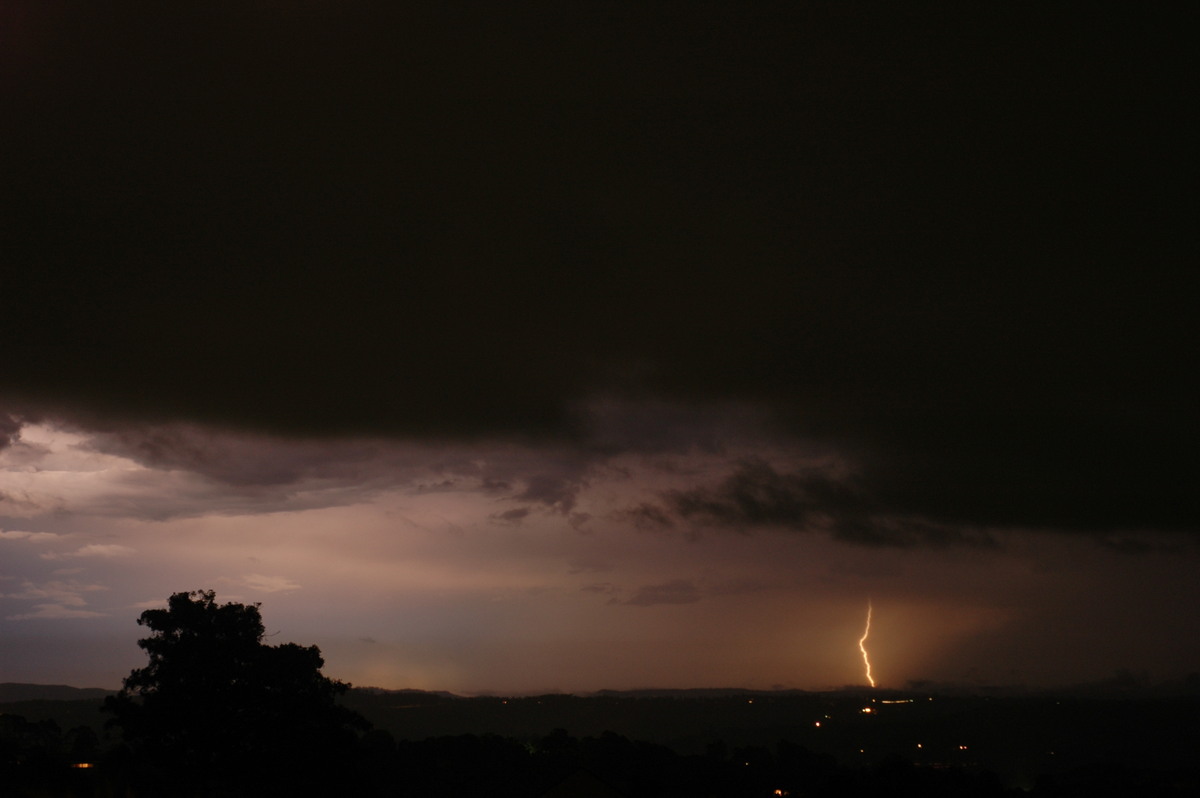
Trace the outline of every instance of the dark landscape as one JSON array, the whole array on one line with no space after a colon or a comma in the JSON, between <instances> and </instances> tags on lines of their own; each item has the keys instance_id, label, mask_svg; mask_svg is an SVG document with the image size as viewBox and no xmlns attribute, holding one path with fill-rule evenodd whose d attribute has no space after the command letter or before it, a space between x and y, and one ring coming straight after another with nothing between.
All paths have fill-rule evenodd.
<instances>
[{"instance_id":1,"label":"dark landscape","mask_svg":"<svg viewBox=\"0 0 1200 798\"><path fill-rule=\"evenodd\" d=\"M343 762L332 763L362 795L592 795L591 786L554 786L579 771L610 787L612 795L644 796L709 795L751 796L831 794L886 795L908 785L929 795L1078 795L1191 794L1200 784L1200 733L1194 720L1200 710L1197 687L1177 696L1108 685L1058 694L979 694L849 688L828 692L713 690L614 691L585 696L466 697L412 690L352 689L342 701L372 723ZM129 760L101 711L103 691L32 685L0 684L0 729L5 783L21 795L111 796L129 774ZM83 760L95 766L84 771L73 767Z\"/></svg>"}]
</instances>

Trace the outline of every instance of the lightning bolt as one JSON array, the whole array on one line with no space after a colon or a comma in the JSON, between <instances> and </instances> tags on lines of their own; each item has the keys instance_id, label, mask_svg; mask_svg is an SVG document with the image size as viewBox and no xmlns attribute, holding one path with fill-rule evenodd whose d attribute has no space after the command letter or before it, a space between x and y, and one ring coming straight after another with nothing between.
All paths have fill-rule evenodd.
<instances>
[{"instance_id":1,"label":"lightning bolt","mask_svg":"<svg viewBox=\"0 0 1200 798\"><path fill-rule=\"evenodd\" d=\"M875 687L876 683L872 675L871 665L865 645L869 635L872 615L872 606L869 599L866 622L866 626L863 634L858 643L862 656L865 667L865 671L866 677L871 687Z\"/></svg>"}]
</instances>

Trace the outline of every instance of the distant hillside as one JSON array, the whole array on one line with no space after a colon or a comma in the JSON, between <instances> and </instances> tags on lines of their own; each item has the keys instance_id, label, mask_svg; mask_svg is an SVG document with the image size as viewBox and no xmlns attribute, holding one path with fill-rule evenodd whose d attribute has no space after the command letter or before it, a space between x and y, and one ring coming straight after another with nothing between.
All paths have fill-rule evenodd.
<instances>
[{"instance_id":1,"label":"distant hillside","mask_svg":"<svg viewBox=\"0 0 1200 798\"><path fill-rule=\"evenodd\" d=\"M951 767L995 772L1012 784L1032 784L1040 774L1063 774L1100 765L1163 773L1192 765L1200 745L1200 726L1186 721L1200 714L1200 696L1138 694L1092 696L1079 694L971 695L925 691L858 688L822 692L758 691L733 689L608 691L590 696L553 694L521 697L482 696L468 697L418 690L352 689L342 701L399 742L466 736L507 738L536 748L553 735L600 739L606 731L633 740L663 745L682 755L705 756L718 749L730 753L775 750L780 741L834 761L860 768L904 761L936 769ZM88 725L107 743L116 739L100 706L107 690L23 684L1 684L0 714L19 715L34 723L52 719L62 731Z\"/></svg>"},{"instance_id":2,"label":"distant hillside","mask_svg":"<svg viewBox=\"0 0 1200 798\"><path fill-rule=\"evenodd\" d=\"M98 701L117 691L100 688L79 688L62 685L47 685L16 683L0 683L0 703L6 703L41 700L62 701L93 700Z\"/></svg>"}]
</instances>

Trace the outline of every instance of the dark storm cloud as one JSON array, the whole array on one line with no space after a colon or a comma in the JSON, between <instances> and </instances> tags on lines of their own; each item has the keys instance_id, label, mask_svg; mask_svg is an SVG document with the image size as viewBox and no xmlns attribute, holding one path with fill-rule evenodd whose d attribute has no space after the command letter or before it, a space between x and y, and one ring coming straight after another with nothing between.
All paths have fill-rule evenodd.
<instances>
[{"instance_id":1,"label":"dark storm cloud","mask_svg":"<svg viewBox=\"0 0 1200 798\"><path fill-rule=\"evenodd\" d=\"M10 445L18 435L22 425L17 419L6 413L0 412L0 449L4 448Z\"/></svg>"},{"instance_id":2,"label":"dark storm cloud","mask_svg":"<svg viewBox=\"0 0 1200 798\"><path fill-rule=\"evenodd\" d=\"M713 489L701 488L685 491L672 491L665 496L669 505L683 518L704 520L723 525L777 525L803 528L812 522L814 514L823 516L866 512L865 499L846 479L840 480L819 469L808 473L780 474L768 463L755 459L741 462L734 472Z\"/></svg>"},{"instance_id":3,"label":"dark storm cloud","mask_svg":"<svg viewBox=\"0 0 1200 798\"><path fill-rule=\"evenodd\" d=\"M512 509L491 515L490 518L494 521L498 523L514 524L519 523L533 512L530 508L526 507Z\"/></svg>"},{"instance_id":4,"label":"dark storm cloud","mask_svg":"<svg viewBox=\"0 0 1200 798\"><path fill-rule=\"evenodd\" d=\"M2 451L11 475L93 473L110 489L78 495L43 480L35 490L13 475L13 488L0 490L0 508L18 514L50 508L160 520L210 514L261 514L359 504L388 493L414 496L477 495L508 505L488 516L494 521L513 525L536 513L562 519L575 530L586 526L592 514L575 508L593 470L603 467L603 456L571 447L515 445L494 441L424 441L353 437L331 439L244 432L186 422L142 423L106 420L85 425L60 421L24 428L25 420L19 418L9 446Z\"/></svg>"},{"instance_id":5,"label":"dark storm cloud","mask_svg":"<svg viewBox=\"0 0 1200 798\"><path fill-rule=\"evenodd\" d=\"M343 443L332 450L327 445L314 445L264 437L245 437L210 431L194 425L121 425L91 432L86 445L97 451L126 457L151 468L189 471L226 485L244 487L261 487L288 486L306 479L335 476L344 479L363 477L377 470L380 464L378 448L370 443Z\"/></svg>"},{"instance_id":6,"label":"dark storm cloud","mask_svg":"<svg viewBox=\"0 0 1200 798\"><path fill-rule=\"evenodd\" d=\"M510 499L539 504L564 515L573 507L592 459L583 455L497 446L485 452L451 441L434 446L420 440L410 445L387 438L317 438L245 433L187 423L108 423L78 428L85 437L77 448L127 458L154 470L187 472L235 489L284 491L296 485L320 483L368 486L374 482L412 481L414 491L426 493L476 490L491 494L511 492Z\"/></svg>"},{"instance_id":7,"label":"dark storm cloud","mask_svg":"<svg viewBox=\"0 0 1200 798\"><path fill-rule=\"evenodd\" d=\"M715 485L663 492L661 505L643 504L623 513L642 529L677 525L722 527L746 532L759 528L779 528L806 533L826 533L838 540L857 545L895 547L996 546L995 538L987 532L964 526L896 515L869 496L856 479L818 466L802 472L782 473L762 459L747 459L737 464L732 473Z\"/></svg>"},{"instance_id":8,"label":"dark storm cloud","mask_svg":"<svg viewBox=\"0 0 1200 798\"><path fill-rule=\"evenodd\" d=\"M647 503L643 503L634 507L619 512L617 517L631 521L639 529L649 531L672 527L674 523L672 518L662 507Z\"/></svg>"},{"instance_id":9,"label":"dark storm cloud","mask_svg":"<svg viewBox=\"0 0 1200 798\"><path fill-rule=\"evenodd\" d=\"M578 413L590 448L602 453L615 453L633 451L645 454L685 454L689 452L720 453L726 450L731 441L744 440L747 433L771 428L773 420L770 411L759 403L722 401L718 402L696 402L666 401L660 398L638 397L637 402L610 396L591 400ZM659 459L660 466L666 466L669 459Z\"/></svg>"},{"instance_id":10,"label":"dark storm cloud","mask_svg":"<svg viewBox=\"0 0 1200 798\"><path fill-rule=\"evenodd\" d=\"M524 490L513 497L518 500L539 502L564 514L569 513L576 503L578 493L582 486L580 483L554 475L536 474L528 478Z\"/></svg>"},{"instance_id":11,"label":"dark storm cloud","mask_svg":"<svg viewBox=\"0 0 1200 798\"><path fill-rule=\"evenodd\" d=\"M876 503L895 517L936 519L938 524L1195 531L1200 526L1197 397L1189 376L1196 358L1194 245L1187 124L1194 47L1167 12L1139 8L1137 25L1120 13L1015 7L909 10L770 2L739 4L482 4L471 12L367 2L306 5L253 2L154 7L132 2L80 5L17 3L23 39L2 57L4 281L0 296L5 406L93 425L180 421L306 436L527 437L579 441L593 432L577 408L594 394L651 398L668 407L736 401L779 419L793 436L847 453ZM845 500L781 478L760 487L783 492L738 509L735 494L681 498L695 518L739 512L780 524ZM671 428L649 423L591 441L608 449L715 445L693 421ZM253 474L225 464L215 479L284 484L296 474L284 463ZM570 509L570 486L519 484L530 500ZM936 539L936 529L896 531L902 539Z\"/></svg>"}]
</instances>

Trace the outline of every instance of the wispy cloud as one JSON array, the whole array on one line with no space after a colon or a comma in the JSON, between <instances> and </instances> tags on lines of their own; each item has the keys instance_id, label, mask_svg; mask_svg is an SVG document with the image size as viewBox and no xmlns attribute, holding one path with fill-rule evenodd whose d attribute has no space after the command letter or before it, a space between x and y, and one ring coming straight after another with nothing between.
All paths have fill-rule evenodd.
<instances>
[{"instance_id":1,"label":"wispy cloud","mask_svg":"<svg viewBox=\"0 0 1200 798\"><path fill-rule=\"evenodd\" d=\"M61 604L39 604L34 606L34 611L7 616L7 619L15 621L37 619L69 619L105 617L105 613L65 606Z\"/></svg>"},{"instance_id":2,"label":"wispy cloud","mask_svg":"<svg viewBox=\"0 0 1200 798\"><path fill-rule=\"evenodd\" d=\"M253 573L243 575L240 580L243 585L254 590L270 593L290 591L299 589L302 585L285 577Z\"/></svg>"},{"instance_id":3,"label":"wispy cloud","mask_svg":"<svg viewBox=\"0 0 1200 798\"><path fill-rule=\"evenodd\" d=\"M21 530L0 530L0 540L24 540L34 542L48 542L56 540L60 537L54 533L42 532L33 532Z\"/></svg>"},{"instance_id":4,"label":"wispy cloud","mask_svg":"<svg viewBox=\"0 0 1200 798\"><path fill-rule=\"evenodd\" d=\"M41 555L44 560L57 560L67 558L110 558L125 557L136 553L133 548L118 544L88 544L71 552L59 553L48 552Z\"/></svg>"},{"instance_id":5,"label":"wispy cloud","mask_svg":"<svg viewBox=\"0 0 1200 798\"><path fill-rule=\"evenodd\" d=\"M23 612L6 616L10 620L73 618L100 617L106 614L85 608L89 605L83 594L108 590L104 585L82 583L70 580L55 580L40 584L29 581L24 581L20 591L4 594L0 594L0 598L28 601L37 601L31 612Z\"/></svg>"}]
</instances>

